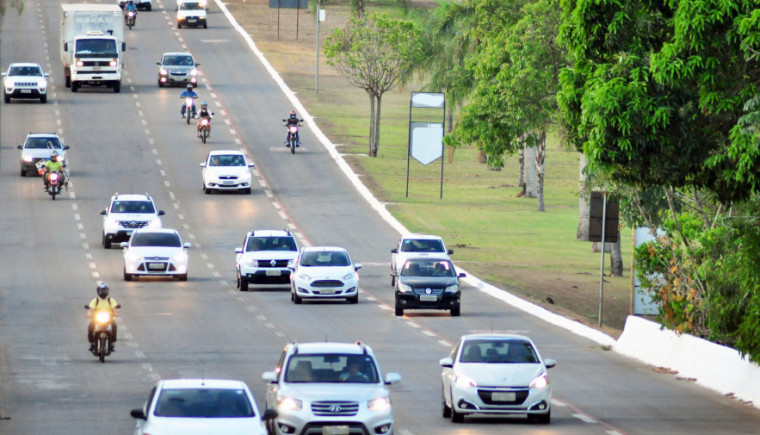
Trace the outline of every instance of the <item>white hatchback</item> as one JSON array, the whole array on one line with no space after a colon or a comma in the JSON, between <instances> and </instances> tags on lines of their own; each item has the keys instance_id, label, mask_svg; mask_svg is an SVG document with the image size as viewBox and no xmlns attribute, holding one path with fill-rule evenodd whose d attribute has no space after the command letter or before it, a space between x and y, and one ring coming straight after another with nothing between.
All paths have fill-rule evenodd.
<instances>
[{"instance_id":1,"label":"white hatchback","mask_svg":"<svg viewBox=\"0 0 760 435\"><path fill-rule=\"evenodd\" d=\"M221 191L226 190L241 191L248 194L251 194L251 183L252 177L250 168L254 166L253 162L248 161L245 154L241 151L235 150L217 150L209 153L205 161L200 164L202 171L203 191L208 195L212 190Z\"/></svg>"},{"instance_id":2,"label":"white hatchback","mask_svg":"<svg viewBox=\"0 0 760 435\"><path fill-rule=\"evenodd\" d=\"M344 298L351 303L358 303L358 292L359 276L357 272L362 266L361 264L353 264L346 249L338 247L308 247L301 250L297 258L290 263L289 267L292 271L291 276L291 300L298 305L305 299L327 299Z\"/></svg>"},{"instance_id":3,"label":"white hatchback","mask_svg":"<svg viewBox=\"0 0 760 435\"><path fill-rule=\"evenodd\" d=\"M555 366L556 362L551 359L543 360L533 342L527 337L509 334L474 334L462 336L449 357L441 359L439 363L442 367L442 415L455 423L462 423L465 415L485 414L492 415L527 415L529 420L545 424L550 423L552 389L547 370Z\"/></svg>"},{"instance_id":4,"label":"white hatchback","mask_svg":"<svg viewBox=\"0 0 760 435\"><path fill-rule=\"evenodd\" d=\"M191 243L182 243L179 233L172 229L137 229L132 234L128 242L122 242L120 246L124 249L124 281L130 281L137 276L171 276L176 277L181 281L187 281L188 259L187 249L191 247Z\"/></svg>"},{"instance_id":5,"label":"white hatchback","mask_svg":"<svg viewBox=\"0 0 760 435\"><path fill-rule=\"evenodd\" d=\"M266 435L264 420L273 418L277 412L270 412L262 416L258 411L253 395L245 383L237 380L197 379L171 379L160 381L155 385L143 407L131 410L131 416L136 419L135 435L149 434L154 435L180 434L187 435L225 434L230 435Z\"/></svg>"}]
</instances>

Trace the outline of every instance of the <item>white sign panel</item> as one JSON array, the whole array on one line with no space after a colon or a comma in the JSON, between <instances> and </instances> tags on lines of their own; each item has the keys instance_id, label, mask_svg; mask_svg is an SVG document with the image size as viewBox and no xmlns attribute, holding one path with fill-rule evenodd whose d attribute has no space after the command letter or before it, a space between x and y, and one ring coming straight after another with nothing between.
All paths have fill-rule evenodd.
<instances>
[{"instance_id":1,"label":"white sign panel","mask_svg":"<svg viewBox=\"0 0 760 435\"><path fill-rule=\"evenodd\" d=\"M423 108L444 108L445 98L445 94L441 93L412 93L411 102L412 107Z\"/></svg>"},{"instance_id":2,"label":"white sign panel","mask_svg":"<svg viewBox=\"0 0 760 435\"><path fill-rule=\"evenodd\" d=\"M641 283L635 274L637 272L633 271L634 277L633 315L657 315L660 304L652 301L652 297L654 290L647 288L642 288ZM651 233L649 227L638 227L635 234L636 247L640 246L656 239ZM665 235L664 231L657 229L657 238Z\"/></svg>"},{"instance_id":3,"label":"white sign panel","mask_svg":"<svg viewBox=\"0 0 760 435\"><path fill-rule=\"evenodd\" d=\"M411 132L410 155L422 164L427 165L442 157L443 153L443 127L442 123L413 122L410 124Z\"/></svg>"}]
</instances>

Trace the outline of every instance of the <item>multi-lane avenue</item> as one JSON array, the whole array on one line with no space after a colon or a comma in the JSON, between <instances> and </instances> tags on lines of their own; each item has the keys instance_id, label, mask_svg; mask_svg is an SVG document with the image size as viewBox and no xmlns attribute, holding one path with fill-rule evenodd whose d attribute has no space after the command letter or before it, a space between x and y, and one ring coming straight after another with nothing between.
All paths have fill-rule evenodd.
<instances>
[{"instance_id":1,"label":"multi-lane avenue","mask_svg":"<svg viewBox=\"0 0 760 435\"><path fill-rule=\"evenodd\" d=\"M390 251L399 236L358 193L308 127L301 128L302 146L294 156L283 146L284 132L281 121L293 107L215 4L210 5L208 29L176 29L173 0L154 0L152 12L140 12L134 30L126 31L125 79L120 93L94 88L73 93L65 87L59 53L60 2L49 0L24 1L22 12L7 7L0 21L0 68L12 62L39 62L51 74L48 103L18 102L1 106L0 122L0 434L78 434L131 433L135 424L128 411L141 405L157 379L185 377L231 378L246 381L262 409L265 387L260 375L274 367L286 341L361 341L372 345L384 372L399 372L404 380L391 390L398 434L493 434L516 433L599 434L668 434L759 433L760 410L608 351L598 345L517 310L470 287L463 289L462 316L454 319L447 312L413 311L395 318L389 276ZM530 425L520 419L476 419L457 426L441 417L441 359L462 334L484 331L515 332L531 336L544 356L558 361L551 373L554 397L551 426ZM293 305L287 290L239 292L235 289L234 252L249 229L291 229L302 245L335 245L347 248L355 262L362 263L359 305L326 302ZM164 227L179 229L184 241L192 242L188 282L148 278L124 283L122 250L101 248L101 211L114 193L149 193L163 211ZM201 64L202 82L198 92L215 113L212 136L204 146L179 116L181 88L158 88L155 64L165 51L190 51ZM57 132L71 148L68 154L73 185L53 202L37 177L19 177L18 146L29 132ZM203 194L199 164L212 149L244 149L255 163L253 194ZM112 296L122 305L117 351L102 365L87 351L85 305L94 296L97 282L109 282Z\"/></svg>"}]
</instances>

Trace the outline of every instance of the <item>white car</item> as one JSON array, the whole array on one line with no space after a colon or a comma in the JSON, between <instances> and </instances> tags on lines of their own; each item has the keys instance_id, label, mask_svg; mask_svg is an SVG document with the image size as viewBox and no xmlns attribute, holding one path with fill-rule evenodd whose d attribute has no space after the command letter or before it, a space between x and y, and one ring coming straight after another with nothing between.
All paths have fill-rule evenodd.
<instances>
[{"instance_id":1,"label":"white car","mask_svg":"<svg viewBox=\"0 0 760 435\"><path fill-rule=\"evenodd\" d=\"M111 248L112 243L117 243L129 240L130 236L136 229L143 228L156 229L162 227L161 217L166 213L162 210L157 210L152 198L146 194L117 194L111 197L108 207L100 212L103 217L102 246L107 249Z\"/></svg>"},{"instance_id":2,"label":"white car","mask_svg":"<svg viewBox=\"0 0 760 435\"><path fill-rule=\"evenodd\" d=\"M391 286L395 286L395 278L408 259L413 258L425 258L424 257L449 259L449 255L453 254L453 250L447 249L441 237L433 235L413 234L401 238L395 248L391 250Z\"/></svg>"},{"instance_id":3,"label":"white car","mask_svg":"<svg viewBox=\"0 0 760 435\"><path fill-rule=\"evenodd\" d=\"M297 258L291 264L291 300L296 304L301 304L303 299L324 299L345 298L348 302L353 304L358 303L358 294L359 276L357 272L362 266L361 264L353 264L348 253L344 248L336 247L309 247L302 248Z\"/></svg>"},{"instance_id":4,"label":"white car","mask_svg":"<svg viewBox=\"0 0 760 435\"><path fill-rule=\"evenodd\" d=\"M235 250L236 256L235 265L237 273L237 287L242 291L248 291L249 286L264 287L286 287L290 285L290 277L291 271L288 267L289 262L295 259L298 254L298 246L295 238L289 231L275 230L253 230L247 233L242 245Z\"/></svg>"},{"instance_id":5,"label":"white car","mask_svg":"<svg viewBox=\"0 0 760 435\"><path fill-rule=\"evenodd\" d=\"M190 26L207 28L207 16L206 7L197 0L185 0L178 4L177 17L177 28L188 27Z\"/></svg>"},{"instance_id":6,"label":"white car","mask_svg":"<svg viewBox=\"0 0 760 435\"><path fill-rule=\"evenodd\" d=\"M9 69L1 74L3 78L3 95L5 103L10 103L12 99L39 99L42 104L47 103L47 89L48 83L46 78L50 73L44 73L40 65L36 63L14 63L9 66Z\"/></svg>"},{"instance_id":7,"label":"white car","mask_svg":"<svg viewBox=\"0 0 760 435\"><path fill-rule=\"evenodd\" d=\"M63 141L56 133L30 133L23 144L17 146L17 149L21 150L20 157L20 175L23 177L31 172L37 174L36 164L42 160L49 160L54 150L58 155L58 160L63 162L64 167L68 167L66 151L71 148L64 145Z\"/></svg>"},{"instance_id":8,"label":"white car","mask_svg":"<svg viewBox=\"0 0 760 435\"><path fill-rule=\"evenodd\" d=\"M191 243L182 243L179 233L172 229L137 229L132 233L129 242L122 242L121 246L124 250L124 281L130 281L139 276L171 276L176 277L181 281L187 281L188 258L187 249L191 247Z\"/></svg>"},{"instance_id":9,"label":"white car","mask_svg":"<svg viewBox=\"0 0 760 435\"><path fill-rule=\"evenodd\" d=\"M544 424L550 424L552 388L547 370L557 364L553 359L542 359L535 345L528 337L509 334L474 334L462 336L449 357L441 359L439 363L442 367L442 416L456 423L461 423L466 415L484 414L493 415L527 415L529 420Z\"/></svg>"},{"instance_id":10,"label":"white car","mask_svg":"<svg viewBox=\"0 0 760 435\"><path fill-rule=\"evenodd\" d=\"M389 373L383 378L374 354L370 347L359 342L353 343L291 343L286 346L275 370L263 374L262 378L267 382L266 409L277 412L276 419L269 421L270 435L299 434L392 434L394 420L390 393L387 386L402 381L399 373Z\"/></svg>"},{"instance_id":11,"label":"white car","mask_svg":"<svg viewBox=\"0 0 760 435\"><path fill-rule=\"evenodd\" d=\"M259 412L252 393L244 382L236 380L200 379L170 379L158 381L151 391L147 400L142 408L133 409L130 414L136 420L135 435L167 435L171 434L194 435L222 434L231 435L266 435L265 420L273 418L275 414L271 412L262 416Z\"/></svg>"},{"instance_id":12,"label":"white car","mask_svg":"<svg viewBox=\"0 0 760 435\"><path fill-rule=\"evenodd\" d=\"M228 190L241 191L250 195L251 191L252 176L250 169L254 164L248 161L245 154L241 151L235 150L218 150L216 151L211 151L204 162L200 163L202 170L203 191L208 195L213 190L219 191Z\"/></svg>"}]
</instances>

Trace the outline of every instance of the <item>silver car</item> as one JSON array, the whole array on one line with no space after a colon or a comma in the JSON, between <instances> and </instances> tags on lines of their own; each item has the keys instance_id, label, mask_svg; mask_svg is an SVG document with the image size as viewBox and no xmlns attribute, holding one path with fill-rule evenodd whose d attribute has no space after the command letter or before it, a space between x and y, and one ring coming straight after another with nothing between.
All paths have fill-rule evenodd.
<instances>
[{"instance_id":1,"label":"silver car","mask_svg":"<svg viewBox=\"0 0 760 435\"><path fill-rule=\"evenodd\" d=\"M337 435L372 434L389 434L393 432L393 414L388 386L401 381L401 375L389 372L383 380L371 347L358 343L291 343L286 346L275 370L263 374L263 379L267 382L266 405L268 412L277 411L277 418L269 421L269 433L273 435L294 434L333 434Z\"/></svg>"},{"instance_id":2,"label":"silver car","mask_svg":"<svg viewBox=\"0 0 760 435\"><path fill-rule=\"evenodd\" d=\"M195 62L193 57L190 53L180 52L168 52L163 54L161 61L156 63L159 67L158 74L158 86L163 87L167 85L184 85L188 84L197 85L197 78L198 72L197 67L201 65Z\"/></svg>"}]
</instances>

